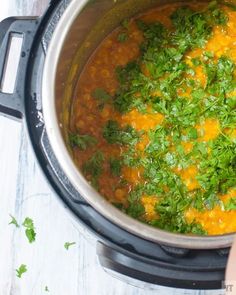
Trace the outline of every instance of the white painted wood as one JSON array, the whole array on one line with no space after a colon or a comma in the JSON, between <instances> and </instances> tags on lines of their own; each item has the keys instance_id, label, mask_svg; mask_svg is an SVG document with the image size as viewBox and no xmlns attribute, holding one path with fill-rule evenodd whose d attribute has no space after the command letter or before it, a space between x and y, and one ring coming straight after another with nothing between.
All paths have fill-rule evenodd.
<instances>
[{"instance_id":1,"label":"white painted wood","mask_svg":"<svg viewBox=\"0 0 236 295\"><path fill-rule=\"evenodd\" d=\"M149 290L150 286L146 285L145 289L134 287L111 276L104 272L98 263L95 251L95 239L84 229L80 228L76 222L71 220L67 212L47 183L37 163L25 131L25 127L20 123L1 116L0 121L0 185L1 189L0 200L0 295L37 295L46 294L45 285L49 288L50 294L59 295L169 295L189 294L194 295L220 295L222 291L195 291L181 290L159 287L154 290ZM41 13L48 4L48 0L3 0L1 4L0 19L12 15L36 15ZM23 228L17 229L12 225L7 225L10 220L9 214L14 215L21 224L27 215L34 220L37 234L35 243L29 244L26 239ZM21 279L17 278L14 270L22 264L26 264L28 269ZM71 247L68 252L63 248L66 241L76 242L75 246Z\"/></svg>"}]
</instances>

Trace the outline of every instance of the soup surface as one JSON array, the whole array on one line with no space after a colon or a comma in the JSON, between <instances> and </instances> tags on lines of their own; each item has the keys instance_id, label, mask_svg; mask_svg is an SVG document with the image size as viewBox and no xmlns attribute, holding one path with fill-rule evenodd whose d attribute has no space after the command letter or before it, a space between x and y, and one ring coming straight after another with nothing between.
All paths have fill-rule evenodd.
<instances>
[{"instance_id":1,"label":"soup surface","mask_svg":"<svg viewBox=\"0 0 236 295\"><path fill-rule=\"evenodd\" d=\"M89 182L109 201L121 210L132 217L156 227L169 231L190 234L222 234L236 231L236 78L235 74L236 52L236 10L234 4L230 3L219 4L215 0L209 4L193 3L165 5L149 11L130 20L126 20L102 42L88 62L79 78L77 88L75 92L71 116L69 139L75 161Z\"/></svg>"}]
</instances>

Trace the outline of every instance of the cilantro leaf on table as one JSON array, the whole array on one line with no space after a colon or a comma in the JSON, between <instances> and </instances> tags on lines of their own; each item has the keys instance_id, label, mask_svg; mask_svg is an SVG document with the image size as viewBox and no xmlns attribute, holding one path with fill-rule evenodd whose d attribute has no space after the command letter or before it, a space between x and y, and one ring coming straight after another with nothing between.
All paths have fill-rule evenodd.
<instances>
[{"instance_id":1,"label":"cilantro leaf on table","mask_svg":"<svg viewBox=\"0 0 236 295\"><path fill-rule=\"evenodd\" d=\"M28 217L26 217L22 225L26 228L25 231L26 236L29 242L29 243L33 243L35 240L36 234L34 224L32 219Z\"/></svg>"},{"instance_id":2,"label":"cilantro leaf on table","mask_svg":"<svg viewBox=\"0 0 236 295\"><path fill-rule=\"evenodd\" d=\"M11 215L10 214L11 220L9 223L9 225L13 224L14 225L18 228L20 227L15 217Z\"/></svg>"},{"instance_id":3,"label":"cilantro leaf on table","mask_svg":"<svg viewBox=\"0 0 236 295\"><path fill-rule=\"evenodd\" d=\"M25 264L21 264L19 268L17 269L16 270L16 276L19 278L21 278L23 274L27 272L27 268Z\"/></svg>"},{"instance_id":4,"label":"cilantro leaf on table","mask_svg":"<svg viewBox=\"0 0 236 295\"><path fill-rule=\"evenodd\" d=\"M77 242L65 242L64 247L66 250L69 250L70 247L77 244L75 243Z\"/></svg>"},{"instance_id":5,"label":"cilantro leaf on table","mask_svg":"<svg viewBox=\"0 0 236 295\"><path fill-rule=\"evenodd\" d=\"M228 17L222 9L220 9L219 5L220 1L214 1L214 0L210 2L208 6L208 11L207 16L209 23L210 23L214 25L219 25L223 26L226 25L229 19ZM231 8L233 7L232 5Z\"/></svg>"}]
</instances>

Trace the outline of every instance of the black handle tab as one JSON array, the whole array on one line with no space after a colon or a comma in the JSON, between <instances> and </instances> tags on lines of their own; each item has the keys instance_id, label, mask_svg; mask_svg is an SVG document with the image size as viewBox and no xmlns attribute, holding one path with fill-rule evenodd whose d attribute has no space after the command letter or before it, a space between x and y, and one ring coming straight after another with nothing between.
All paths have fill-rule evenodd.
<instances>
[{"instance_id":1,"label":"black handle tab","mask_svg":"<svg viewBox=\"0 0 236 295\"><path fill-rule=\"evenodd\" d=\"M24 89L26 78L26 71L28 62L30 59L30 54L33 41L38 28L39 20L37 17L32 18L19 18L11 17L4 20L0 23L0 77L2 82L4 74L5 66L8 53L10 39L13 34L21 35L23 39L22 43L20 59L16 77L15 86L13 93L3 93L0 88L0 112L6 115L9 115L18 118L22 118L24 110Z\"/></svg>"}]
</instances>

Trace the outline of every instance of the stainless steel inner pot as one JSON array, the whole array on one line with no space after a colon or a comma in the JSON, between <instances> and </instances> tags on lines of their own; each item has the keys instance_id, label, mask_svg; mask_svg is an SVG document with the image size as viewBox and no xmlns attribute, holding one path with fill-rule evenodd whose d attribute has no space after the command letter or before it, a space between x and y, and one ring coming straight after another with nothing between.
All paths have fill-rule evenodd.
<instances>
[{"instance_id":1,"label":"stainless steel inner pot","mask_svg":"<svg viewBox=\"0 0 236 295\"><path fill-rule=\"evenodd\" d=\"M74 186L81 194L95 209L112 222L132 233L145 239L172 246L193 249L212 249L228 247L232 244L234 234L230 234L218 236L194 236L170 233L144 224L126 215L117 209L107 201L97 192L92 188L75 165L66 144L66 134L69 119L72 95L79 75L89 57L102 39L117 26L124 19L132 16L154 6L177 1L149 0L72 0L59 22L54 33L47 55L43 76L43 95L42 100L45 125L50 142L54 152L62 168Z\"/></svg>"}]
</instances>

